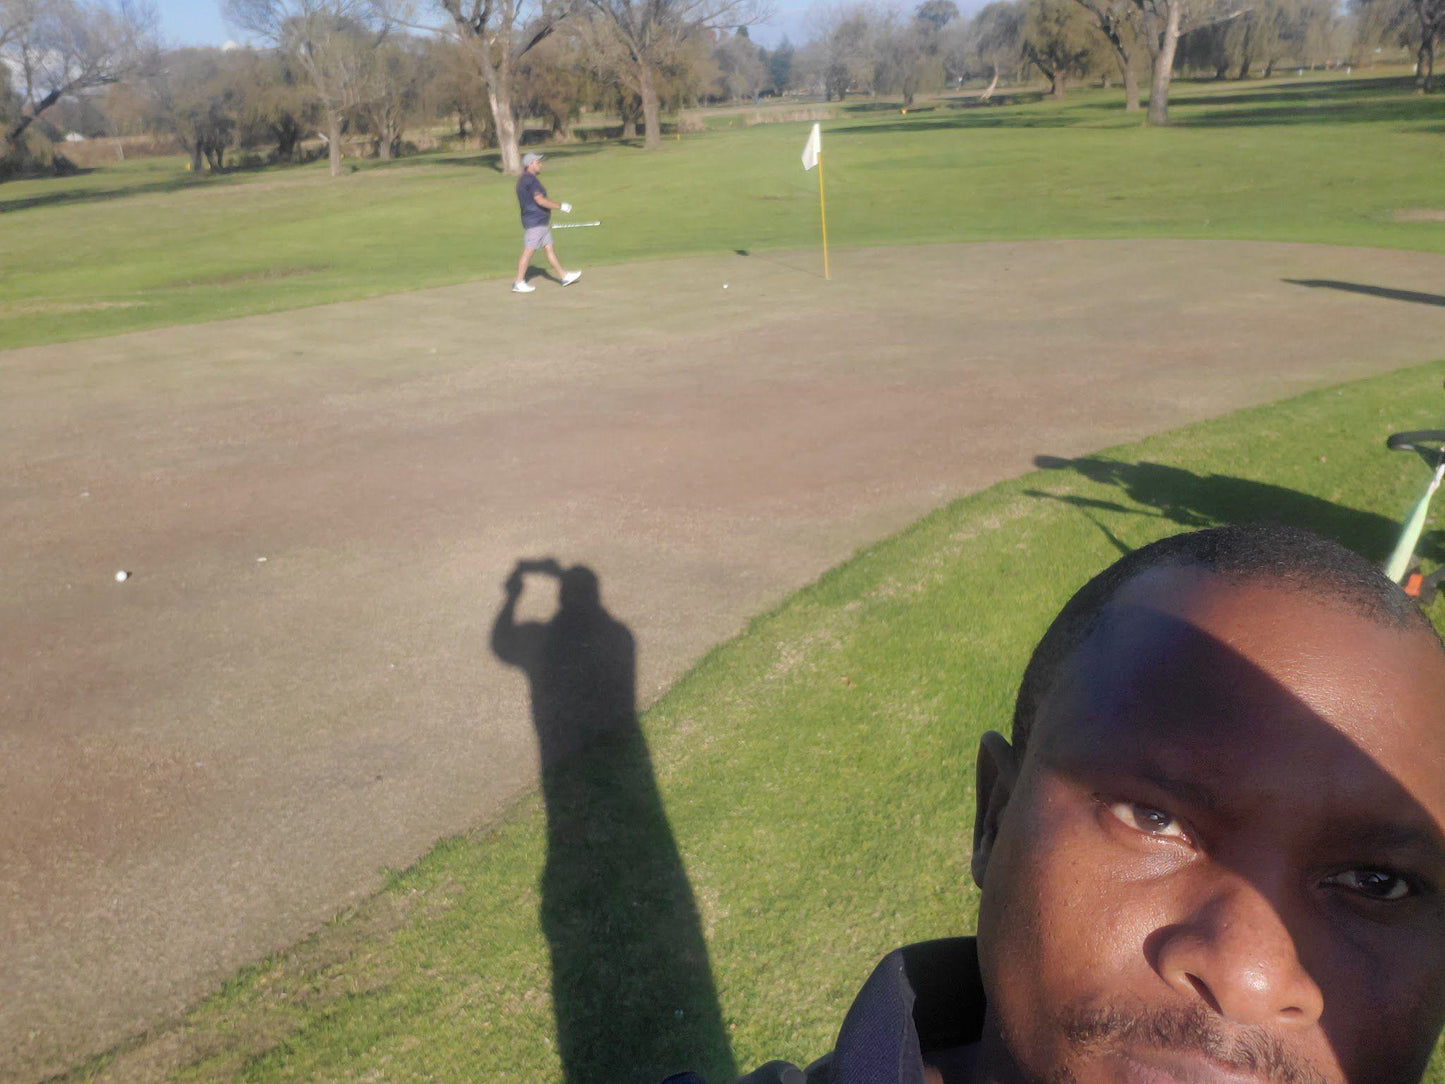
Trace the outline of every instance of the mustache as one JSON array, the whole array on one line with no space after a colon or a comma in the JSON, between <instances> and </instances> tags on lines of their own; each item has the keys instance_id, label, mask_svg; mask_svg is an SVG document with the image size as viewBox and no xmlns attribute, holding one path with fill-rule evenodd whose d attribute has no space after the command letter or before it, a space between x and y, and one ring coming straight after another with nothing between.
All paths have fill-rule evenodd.
<instances>
[{"instance_id":1,"label":"mustache","mask_svg":"<svg viewBox=\"0 0 1445 1084\"><path fill-rule=\"evenodd\" d=\"M1072 1010L1062 1017L1063 1034L1072 1046L1085 1049L1134 1046L1198 1055L1228 1069L1260 1076L1276 1084L1323 1084L1324 1077L1308 1062L1291 1053L1280 1041L1262 1028L1250 1026L1229 1026L1203 1008L1198 1006L1182 1009L1131 1011L1117 1007L1094 1007Z\"/></svg>"}]
</instances>

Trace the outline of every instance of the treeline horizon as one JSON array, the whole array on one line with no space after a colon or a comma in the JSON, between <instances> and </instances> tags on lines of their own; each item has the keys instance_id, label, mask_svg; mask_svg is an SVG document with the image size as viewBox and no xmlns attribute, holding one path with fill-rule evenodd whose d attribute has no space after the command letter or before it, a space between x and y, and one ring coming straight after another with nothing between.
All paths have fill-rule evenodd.
<instances>
[{"instance_id":1,"label":"treeline horizon","mask_svg":"<svg viewBox=\"0 0 1445 1084\"><path fill-rule=\"evenodd\" d=\"M858 95L898 97L907 107L915 98L977 84L986 103L1000 85L1045 80L1056 98L1080 82L1123 85L1125 111L1141 110L1141 77L1150 80L1148 123L1166 125L1169 82L1176 74L1242 80L1291 68L1341 67L1413 58L1421 91L1433 90L1433 55L1445 25L1445 0L1355 0L1343 11L1331 0L1261 0L1242 10L1222 0L995 0L968 17L950 0L927 0L910 9L865 2L816 7L808 15L806 40L766 48L751 40L748 28L767 14L757 0L577 0L565 10L514 0L224 0L229 24L258 38L256 45L161 47L153 10L129 0L0 0L0 176L65 170L64 137L142 136L186 154L196 171L298 161L326 152L336 175L346 154L391 159L449 129L459 142L499 149L503 170L517 172L523 139L571 142L585 118L613 118L609 134L659 145L662 115L700 106L790 98L828 102ZM446 16L439 27L417 22L427 16Z\"/></svg>"}]
</instances>

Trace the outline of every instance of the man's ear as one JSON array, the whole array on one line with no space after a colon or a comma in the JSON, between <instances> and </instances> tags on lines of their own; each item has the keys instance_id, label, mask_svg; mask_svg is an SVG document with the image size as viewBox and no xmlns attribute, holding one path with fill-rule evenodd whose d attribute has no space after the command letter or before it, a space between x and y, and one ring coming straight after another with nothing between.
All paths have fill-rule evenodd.
<instances>
[{"instance_id":1,"label":"man's ear","mask_svg":"<svg viewBox=\"0 0 1445 1084\"><path fill-rule=\"evenodd\" d=\"M1016 785L1019 766L1017 752L1001 734L991 731L983 736L979 749L976 774L976 810L971 871L976 884L982 886L1003 813Z\"/></svg>"}]
</instances>

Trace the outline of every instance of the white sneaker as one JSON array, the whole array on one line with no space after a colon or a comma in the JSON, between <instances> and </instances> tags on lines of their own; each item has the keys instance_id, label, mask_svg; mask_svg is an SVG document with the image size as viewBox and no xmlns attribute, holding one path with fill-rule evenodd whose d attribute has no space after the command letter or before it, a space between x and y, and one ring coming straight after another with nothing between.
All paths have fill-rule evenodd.
<instances>
[{"instance_id":1,"label":"white sneaker","mask_svg":"<svg viewBox=\"0 0 1445 1084\"><path fill-rule=\"evenodd\" d=\"M561 284L563 287L570 285L580 279L582 272L579 270L568 272L564 274L561 280Z\"/></svg>"},{"instance_id":2,"label":"white sneaker","mask_svg":"<svg viewBox=\"0 0 1445 1084\"><path fill-rule=\"evenodd\" d=\"M518 293L528 293L535 292L536 287L524 281L514 281L511 288L511 292Z\"/></svg>"}]
</instances>

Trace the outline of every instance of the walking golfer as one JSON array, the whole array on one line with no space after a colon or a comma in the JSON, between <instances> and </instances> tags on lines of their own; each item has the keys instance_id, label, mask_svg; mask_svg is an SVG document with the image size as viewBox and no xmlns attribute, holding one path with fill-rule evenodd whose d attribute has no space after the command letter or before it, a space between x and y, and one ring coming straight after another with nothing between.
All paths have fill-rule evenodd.
<instances>
[{"instance_id":1,"label":"walking golfer","mask_svg":"<svg viewBox=\"0 0 1445 1084\"><path fill-rule=\"evenodd\" d=\"M558 275L564 288L581 278L581 271L566 271L557 259L550 227L551 212L558 209L566 215L573 210L569 202L556 203L549 198L538 177L543 156L535 153L526 153L522 158L523 170L516 187L524 233L524 247L519 260L516 277L511 292L524 293L534 292L535 287L526 282L526 274L534 252L540 248L545 250L549 262Z\"/></svg>"}]
</instances>

